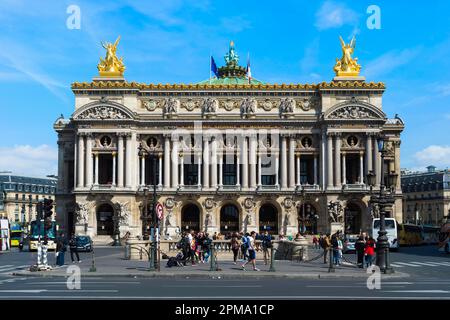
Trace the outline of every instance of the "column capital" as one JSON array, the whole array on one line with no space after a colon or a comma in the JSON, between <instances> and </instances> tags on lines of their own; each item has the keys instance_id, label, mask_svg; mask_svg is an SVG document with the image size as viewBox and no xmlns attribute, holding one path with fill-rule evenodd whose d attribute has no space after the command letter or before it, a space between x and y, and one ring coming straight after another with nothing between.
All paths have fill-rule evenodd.
<instances>
[{"instance_id":1,"label":"column capital","mask_svg":"<svg viewBox=\"0 0 450 320\"><path fill-rule=\"evenodd\" d=\"M117 152L113 151L112 154L112 155L114 158L117 154Z\"/></svg>"}]
</instances>

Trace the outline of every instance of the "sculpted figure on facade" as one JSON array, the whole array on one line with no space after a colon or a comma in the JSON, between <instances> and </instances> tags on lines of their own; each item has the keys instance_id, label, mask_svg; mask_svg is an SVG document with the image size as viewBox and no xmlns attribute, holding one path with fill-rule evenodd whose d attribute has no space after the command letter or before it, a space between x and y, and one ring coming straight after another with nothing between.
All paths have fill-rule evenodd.
<instances>
[{"instance_id":1,"label":"sculpted figure on facade","mask_svg":"<svg viewBox=\"0 0 450 320\"><path fill-rule=\"evenodd\" d=\"M79 203L77 202L75 206L76 219L76 223L79 224L86 224L88 223L89 213L91 206L89 203Z\"/></svg>"},{"instance_id":2,"label":"sculpted figure on facade","mask_svg":"<svg viewBox=\"0 0 450 320\"><path fill-rule=\"evenodd\" d=\"M333 119L371 119L378 118L378 117L375 113L368 109L360 106L346 106L341 108L340 108L329 115L328 118Z\"/></svg>"},{"instance_id":3,"label":"sculpted figure on facade","mask_svg":"<svg viewBox=\"0 0 450 320\"><path fill-rule=\"evenodd\" d=\"M87 120L100 120L109 119L116 120L125 119L129 118L126 114L117 108L109 106L95 106L97 107L92 107L78 115L77 117L78 119Z\"/></svg>"},{"instance_id":4,"label":"sculpted figure on facade","mask_svg":"<svg viewBox=\"0 0 450 320\"><path fill-rule=\"evenodd\" d=\"M257 106L257 102L256 99L252 98L244 98L241 104L241 113L244 118L247 117L254 115L256 111Z\"/></svg>"},{"instance_id":5,"label":"sculpted figure on facade","mask_svg":"<svg viewBox=\"0 0 450 320\"><path fill-rule=\"evenodd\" d=\"M203 106L202 109L204 114L215 114L218 107L218 101L215 99L208 97L209 98L205 98L203 102Z\"/></svg>"},{"instance_id":6,"label":"sculpted figure on facade","mask_svg":"<svg viewBox=\"0 0 450 320\"><path fill-rule=\"evenodd\" d=\"M164 112L166 116L171 116L177 114L179 108L180 102L178 99L170 98L169 98L165 100Z\"/></svg>"},{"instance_id":7,"label":"sculpted figure on facade","mask_svg":"<svg viewBox=\"0 0 450 320\"><path fill-rule=\"evenodd\" d=\"M280 111L281 115L293 114L296 104L295 100L292 98L283 98L280 103Z\"/></svg>"},{"instance_id":8,"label":"sculpted figure on facade","mask_svg":"<svg viewBox=\"0 0 450 320\"><path fill-rule=\"evenodd\" d=\"M119 218L119 224L124 225L128 225L129 223L130 216L131 214L129 206L129 202L123 202L125 203L120 202L116 202L115 204L115 208L117 215Z\"/></svg>"},{"instance_id":9,"label":"sculpted figure on facade","mask_svg":"<svg viewBox=\"0 0 450 320\"><path fill-rule=\"evenodd\" d=\"M344 219L344 211L343 207L339 201L330 201L328 205L328 210L330 222L337 222L342 223Z\"/></svg>"}]
</instances>

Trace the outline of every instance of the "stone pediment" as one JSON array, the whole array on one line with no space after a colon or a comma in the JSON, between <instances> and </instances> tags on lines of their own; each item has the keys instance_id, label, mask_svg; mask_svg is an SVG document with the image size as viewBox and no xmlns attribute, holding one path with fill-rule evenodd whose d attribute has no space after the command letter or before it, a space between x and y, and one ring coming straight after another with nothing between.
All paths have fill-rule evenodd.
<instances>
[{"instance_id":1,"label":"stone pediment","mask_svg":"<svg viewBox=\"0 0 450 320\"><path fill-rule=\"evenodd\" d=\"M380 109L375 106L368 103L352 99L352 100L341 103L334 106L327 111L324 115L324 119L329 120L386 120L386 115Z\"/></svg>"},{"instance_id":2,"label":"stone pediment","mask_svg":"<svg viewBox=\"0 0 450 320\"><path fill-rule=\"evenodd\" d=\"M130 110L124 106L116 102L108 101L101 100L87 104L82 107L75 112L72 117L75 120L134 120L134 115Z\"/></svg>"}]
</instances>

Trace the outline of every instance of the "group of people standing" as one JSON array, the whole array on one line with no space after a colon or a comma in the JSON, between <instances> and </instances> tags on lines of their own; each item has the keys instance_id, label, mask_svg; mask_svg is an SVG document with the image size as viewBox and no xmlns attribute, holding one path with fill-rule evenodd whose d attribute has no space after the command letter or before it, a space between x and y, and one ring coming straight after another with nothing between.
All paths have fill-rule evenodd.
<instances>
[{"instance_id":1,"label":"group of people standing","mask_svg":"<svg viewBox=\"0 0 450 320\"><path fill-rule=\"evenodd\" d=\"M264 258L264 262L267 266L268 260L270 257L270 249L272 246L272 238L267 231L263 234L259 236L254 230L250 233L232 233L227 237L230 241L230 248L233 254L233 262L236 266L239 257L243 263L241 267L244 271L247 264L251 263L254 271L260 271L256 266L256 252L258 249L255 243L256 240L261 240L261 246ZM189 263L194 266L199 263L207 263L211 253L211 247L213 240L217 240L216 233L211 239L208 233L202 232L195 233L195 231L191 230L192 231L183 233L181 239L177 245L178 249L182 249L182 261L183 265L187 265Z\"/></svg>"},{"instance_id":2,"label":"group of people standing","mask_svg":"<svg viewBox=\"0 0 450 320\"><path fill-rule=\"evenodd\" d=\"M75 256L78 263L81 263L77 247L77 242L75 234L72 234L71 238L68 241L64 233L62 233L57 240L56 245L56 265L62 267L65 263L65 253L67 249L68 246L70 250L70 254L72 263L75 263L74 256Z\"/></svg>"},{"instance_id":3,"label":"group of people standing","mask_svg":"<svg viewBox=\"0 0 450 320\"><path fill-rule=\"evenodd\" d=\"M337 266L342 265L343 253L344 246L343 248L344 235L339 231L332 235L328 234L320 234L319 238L314 237L316 240L313 239L313 244L321 247L324 251L324 263L328 263L327 257L329 254L331 248L333 252L333 264ZM355 249L357 257L357 264L359 268L367 268L373 264L375 253L376 244L374 239L370 236L368 236L364 233L361 233L355 243Z\"/></svg>"}]
</instances>

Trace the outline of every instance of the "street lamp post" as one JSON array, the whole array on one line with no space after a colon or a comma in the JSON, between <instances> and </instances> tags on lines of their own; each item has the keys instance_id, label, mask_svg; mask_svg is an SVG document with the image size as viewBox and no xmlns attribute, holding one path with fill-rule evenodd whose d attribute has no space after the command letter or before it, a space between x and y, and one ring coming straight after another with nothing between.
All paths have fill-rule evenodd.
<instances>
[{"instance_id":1,"label":"street lamp post","mask_svg":"<svg viewBox=\"0 0 450 320\"><path fill-rule=\"evenodd\" d=\"M389 243L387 235L385 220L387 208L391 208L394 203L394 198L393 193L395 192L395 188L386 188L384 173L384 159L385 153L384 146L384 142L381 137L378 141L378 148L381 154L381 178L379 194L372 194L372 189L376 182L376 176L371 170L367 175L367 180L370 186L371 199L370 203L378 204L380 213L380 229L378 233L376 255L376 264L384 274L394 273L394 269L390 266L389 259ZM398 175L394 171L389 174L389 182L390 187L394 186Z\"/></svg>"}]
</instances>

